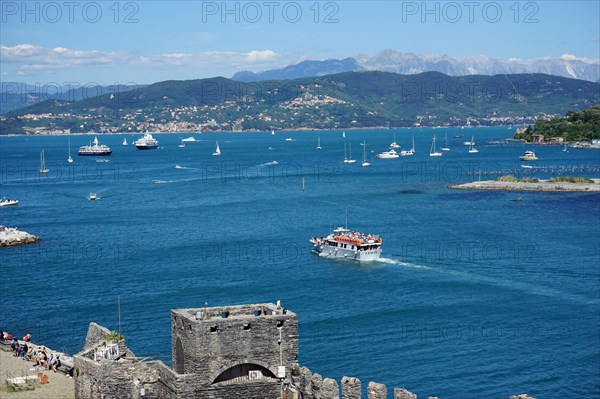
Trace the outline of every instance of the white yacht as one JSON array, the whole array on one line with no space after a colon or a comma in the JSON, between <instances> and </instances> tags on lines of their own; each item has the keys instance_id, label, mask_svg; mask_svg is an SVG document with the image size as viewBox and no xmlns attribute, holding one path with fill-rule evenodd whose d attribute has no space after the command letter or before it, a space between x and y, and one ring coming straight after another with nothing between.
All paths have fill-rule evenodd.
<instances>
[{"instance_id":1,"label":"white yacht","mask_svg":"<svg viewBox=\"0 0 600 399\"><path fill-rule=\"evenodd\" d=\"M93 193L89 193L88 200L93 201L97 200L98 198L96 194L96 193L91 192Z\"/></svg>"},{"instance_id":2,"label":"white yacht","mask_svg":"<svg viewBox=\"0 0 600 399\"><path fill-rule=\"evenodd\" d=\"M68 156L67 163L72 163L74 162L72 156L71 157L70 140L70 134L68 137Z\"/></svg>"},{"instance_id":3,"label":"white yacht","mask_svg":"<svg viewBox=\"0 0 600 399\"><path fill-rule=\"evenodd\" d=\"M393 149L397 149L401 148L401 146L397 144L396 140L396 136L394 133L394 139L392 143L390 144L390 148Z\"/></svg>"},{"instance_id":4,"label":"white yacht","mask_svg":"<svg viewBox=\"0 0 600 399\"><path fill-rule=\"evenodd\" d=\"M186 138L185 138L180 141L184 142L196 142L196 141L195 137L191 136Z\"/></svg>"},{"instance_id":5,"label":"white yacht","mask_svg":"<svg viewBox=\"0 0 600 399\"><path fill-rule=\"evenodd\" d=\"M393 149L389 149L389 151L385 151L378 154L377 157L377 158L382 159L392 159L399 158L399 156L397 152Z\"/></svg>"},{"instance_id":6,"label":"white yacht","mask_svg":"<svg viewBox=\"0 0 600 399\"><path fill-rule=\"evenodd\" d=\"M46 167L45 160L44 150L42 150L40 154L40 166L39 173L42 174L47 174L49 171L50 170Z\"/></svg>"},{"instance_id":7,"label":"white yacht","mask_svg":"<svg viewBox=\"0 0 600 399\"><path fill-rule=\"evenodd\" d=\"M219 147L218 140L216 143L216 147L215 152L212 153L213 156L220 156L221 154L221 152Z\"/></svg>"},{"instance_id":8,"label":"white yacht","mask_svg":"<svg viewBox=\"0 0 600 399\"><path fill-rule=\"evenodd\" d=\"M435 142L436 144L436 138L434 134L432 141L432 144L429 155L431 156L429 157L441 157L443 153L436 151Z\"/></svg>"},{"instance_id":9,"label":"white yacht","mask_svg":"<svg viewBox=\"0 0 600 399\"><path fill-rule=\"evenodd\" d=\"M16 205L20 202L18 200L14 200L10 199L4 197L0 199L0 207L7 206Z\"/></svg>"},{"instance_id":10,"label":"white yacht","mask_svg":"<svg viewBox=\"0 0 600 399\"><path fill-rule=\"evenodd\" d=\"M413 156L415 152L415 148L414 135L412 137L412 148L409 150L403 150L400 152L400 156Z\"/></svg>"},{"instance_id":11,"label":"white yacht","mask_svg":"<svg viewBox=\"0 0 600 399\"><path fill-rule=\"evenodd\" d=\"M446 132L445 139L445 146L440 148L441 151L450 151L450 149L448 145L448 136Z\"/></svg>"},{"instance_id":12,"label":"white yacht","mask_svg":"<svg viewBox=\"0 0 600 399\"><path fill-rule=\"evenodd\" d=\"M356 160L352 158L351 143L348 144L349 150L349 154L348 159L346 163L351 164L355 163L356 161Z\"/></svg>"},{"instance_id":13,"label":"white yacht","mask_svg":"<svg viewBox=\"0 0 600 399\"><path fill-rule=\"evenodd\" d=\"M111 148L106 145L100 145L96 136L91 144L80 147L78 151L78 156L110 156L112 153Z\"/></svg>"},{"instance_id":14,"label":"white yacht","mask_svg":"<svg viewBox=\"0 0 600 399\"><path fill-rule=\"evenodd\" d=\"M363 142L363 160L361 164L362 167L370 167L371 165L371 163L367 161L366 154L366 142L367 141Z\"/></svg>"},{"instance_id":15,"label":"white yacht","mask_svg":"<svg viewBox=\"0 0 600 399\"><path fill-rule=\"evenodd\" d=\"M533 161L538 160L538 159L534 152L527 150L529 151L525 151L524 155L518 158L522 161Z\"/></svg>"},{"instance_id":16,"label":"white yacht","mask_svg":"<svg viewBox=\"0 0 600 399\"><path fill-rule=\"evenodd\" d=\"M475 145L475 143L472 136L472 139L470 143L470 147L468 151L470 153L478 153L478 150L474 147Z\"/></svg>"},{"instance_id":17,"label":"white yacht","mask_svg":"<svg viewBox=\"0 0 600 399\"><path fill-rule=\"evenodd\" d=\"M352 160L351 151L351 144L349 144L350 148L350 154L351 155L347 156L346 148L347 146L345 142L344 144L344 159L343 163L350 164L354 163L357 161L353 159Z\"/></svg>"},{"instance_id":18,"label":"white yacht","mask_svg":"<svg viewBox=\"0 0 600 399\"><path fill-rule=\"evenodd\" d=\"M313 245L313 251L322 257L331 258L340 258L361 261L374 261L379 259L382 252L381 248L382 240L378 235L369 235L358 232L351 231L343 227L339 227L326 237L312 237L310 241Z\"/></svg>"},{"instance_id":19,"label":"white yacht","mask_svg":"<svg viewBox=\"0 0 600 399\"><path fill-rule=\"evenodd\" d=\"M150 133L146 132L143 137L139 139L134 143L137 149L140 150L146 150L157 149L158 147L158 141L155 139L153 137Z\"/></svg>"}]
</instances>

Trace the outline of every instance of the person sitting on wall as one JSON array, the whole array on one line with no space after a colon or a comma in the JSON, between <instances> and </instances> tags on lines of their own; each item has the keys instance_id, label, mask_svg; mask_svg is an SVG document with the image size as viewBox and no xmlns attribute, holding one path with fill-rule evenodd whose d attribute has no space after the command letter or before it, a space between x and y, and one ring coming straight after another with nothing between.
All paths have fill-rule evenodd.
<instances>
[{"instance_id":1,"label":"person sitting on wall","mask_svg":"<svg viewBox=\"0 0 600 399\"><path fill-rule=\"evenodd\" d=\"M19 348L19 343L17 339L18 338L14 338L12 344L11 343L11 348L13 352L13 356L16 357L18 356Z\"/></svg>"},{"instance_id":2,"label":"person sitting on wall","mask_svg":"<svg viewBox=\"0 0 600 399\"><path fill-rule=\"evenodd\" d=\"M57 355L56 358L56 362L52 365L52 369L55 373L60 366L61 366L60 355Z\"/></svg>"},{"instance_id":3,"label":"person sitting on wall","mask_svg":"<svg viewBox=\"0 0 600 399\"><path fill-rule=\"evenodd\" d=\"M20 345L19 350L18 357L25 359L24 358L25 354L26 354L29 349L29 348L26 342L22 345Z\"/></svg>"},{"instance_id":4,"label":"person sitting on wall","mask_svg":"<svg viewBox=\"0 0 600 399\"><path fill-rule=\"evenodd\" d=\"M47 358L47 355L44 347L42 347L39 351L35 361L36 368L39 367L45 366Z\"/></svg>"},{"instance_id":5,"label":"person sitting on wall","mask_svg":"<svg viewBox=\"0 0 600 399\"><path fill-rule=\"evenodd\" d=\"M30 342L31 338L31 334L29 333L27 333L23 338L22 340L26 342Z\"/></svg>"},{"instance_id":6,"label":"person sitting on wall","mask_svg":"<svg viewBox=\"0 0 600 399\"><path fill-rule=\"evenodd\" d=\"M46 361L45 368L46 370L53 369L55 369L55 366L57 359L54 353L52 353L47 363Z\"/></svg>"},{"instance_id":7,"label":"person sitting on wall","mask_svg":"<svg viewBox=\"0 0 600 399\"><path fill-rule=\"evenodd\" d=\"M34 345L28 345L28 349L24 356L24 360L31 361L34 355L35 348Z\"/></svg>"}]
</instances>

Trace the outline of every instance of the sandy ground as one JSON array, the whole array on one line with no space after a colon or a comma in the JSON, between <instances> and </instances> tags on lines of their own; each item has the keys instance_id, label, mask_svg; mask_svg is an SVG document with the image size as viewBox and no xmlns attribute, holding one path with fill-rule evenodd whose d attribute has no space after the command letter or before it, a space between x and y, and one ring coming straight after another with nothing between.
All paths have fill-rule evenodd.
<instances>
[{"instance_id":1,"label":"sandy ground","mask_svg":"<svg viewBox=\"0 0 600 399\"><path fill-rule=\"evenodd\" d=\"M74 399L74 380L60 372L44 371L49 378L49 383L36 385L35 391L8 392L6 388L6 378L26 376L32 375L37 376L37 372L34 369L33 362L23 360L12 356L12 352L6 352L0 349L0 399L60 399Z\"/></svg>"}]
</instances>

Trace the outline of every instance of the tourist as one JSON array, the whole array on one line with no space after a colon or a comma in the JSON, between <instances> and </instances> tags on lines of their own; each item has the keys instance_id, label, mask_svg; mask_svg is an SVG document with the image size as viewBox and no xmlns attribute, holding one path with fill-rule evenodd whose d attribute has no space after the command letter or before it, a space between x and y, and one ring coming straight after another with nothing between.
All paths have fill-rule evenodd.
<instances>
[{"instance_id":1,"label":"tourist","mask_svg":"<svg viewBox=\"0 0 600 399\"><path fill-rule=\"evenodd\" d=\"M57 359L54 353L52 353L50 358L47 363L46 361L45 368L46 370L53 369L54 369L55 372L55 366Z\"/></svg>"},{"instance_id":2,"label":"tourist","mask_svg":"<svg viewBox=\"0 0 600 399\"><path fill-rule=\"evenodd\" d=\"M34 345L28 345L28 349L24 356L24 360L31 361L37 352L35 349Z\"/></svg>"},{"instance_id":3,"label":"tourist","mask_svg":"<svg viewBox=\"0 0 600 399\"><path fill-rule=\"evenodd\" d=\"M35 361L36 368L39 367L46 366L47 355L44 347L41 347L41 348L38 353L36 358Z\"/></svg>"},{"instance_id":4,"label":"tourist","mask_svg":"<svg viewBox=\"0 0 600 399\"><path fill-rule=\"evenodd\" d=\"M56 361L52 366L53 371L56 372L59 367L61 366L60 355L57 355L56 357Z\"/></svg>"},{"instance_id":5,"label":"tourist","mask_svg":"<svg viewBox=\"0 0 600 399\"><path fill-rule=\"evenodd\" d=\"M23 338L22 340L26 342L30 342L31 338L31 334L29 333L27 333Z\"/></svg>"},{"instance_id":6,"label":"tourist","mask_svg":"<svg viewBox=\"0 0 600 399\"><path fill-rule=\"evenodd\" d=\"M24 361L25 354L28 352L29 348L26 342L24 344L19 347L19 351L18 356L19 357L23 358Z\"/></svg>"},{"instance_id":7,"label":"tourist","mask_svg":"<svg viewBox=\"0 0 600 399\"><path fill-rule=\"evenodd\" d=\"M11 343L11 348L13 352L13 356L16 357L18 356L19 348L19 343L17 338L14 338L12 344Z\"/></svg>"}]
</instances>

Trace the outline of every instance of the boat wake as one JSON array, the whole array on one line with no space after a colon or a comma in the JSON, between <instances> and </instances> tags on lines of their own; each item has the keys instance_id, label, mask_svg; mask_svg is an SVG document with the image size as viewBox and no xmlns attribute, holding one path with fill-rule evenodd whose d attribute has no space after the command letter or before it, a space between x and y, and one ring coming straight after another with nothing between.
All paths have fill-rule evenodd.
<instances>
[{"instance_id":1,"label":"boat wake","mask_svg":"<svg viewBox=\"0 0 600 399\"><path fill-rule=\"evenodd\" d=\"M407 262L404 262L396 259L384 258L382 257L377 260L377 262L400 266L405 267L428 270L434 270L431 267Z\"/></svg>"}]
</instances>

